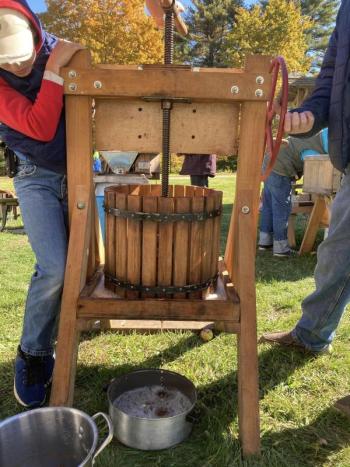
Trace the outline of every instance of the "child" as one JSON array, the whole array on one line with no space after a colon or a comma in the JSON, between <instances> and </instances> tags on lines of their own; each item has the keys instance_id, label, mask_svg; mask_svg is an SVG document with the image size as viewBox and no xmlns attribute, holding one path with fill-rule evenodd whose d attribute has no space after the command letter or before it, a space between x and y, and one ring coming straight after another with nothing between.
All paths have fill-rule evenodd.
<instances>
[{"instance_id":1,"label":"child","mask_svg":"<svg viewBox=\"0 0 350 467\"><path fill-rule=\"evenodd\" d=\"M67 246L67 215L65 125L63 103L63 80L59 75L60 67L65 66L77 50L81 49L80 45L61 40L42 30L39 20L33 13L25 0L0 0L0 139L16 154L17 172L14 178L14 184L27 234L36 259L35 271L31 280L26 303L22 335L15 364L14 392L19 404L30 408L42 405L45 401L47 388L51 380L54 363L53 347L63 285Z\"/></svg>"},{"instance_id":2,"label":"child","mask_svg":"<svg viewBox=\"0 0 350 467\"><path fill-rule=\"evenodd\" d=\"M260 219L259 250L266 250L272 248L274 256L285 258L291 256L292 252L288 243L288 222L292 207L292 181L300 178L303 174L303 160L306 154L328 154L328 130L325 129L310 138L302 138L288 137L287 144L282 145L271 173L265 182L262 197L262 207Z\"/></svg>"}]
</instances>

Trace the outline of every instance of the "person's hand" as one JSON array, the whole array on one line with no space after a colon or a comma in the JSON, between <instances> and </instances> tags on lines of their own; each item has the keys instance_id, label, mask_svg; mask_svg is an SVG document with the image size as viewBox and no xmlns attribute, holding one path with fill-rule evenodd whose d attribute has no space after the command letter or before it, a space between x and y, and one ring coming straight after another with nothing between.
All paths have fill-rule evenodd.
<instances>
[{"instance_id":1,"label":"person's hand","mask_svg":"<svg viewBox=\"0 0 350 467\"><path fill-rule=\"evenodd\" d=\"M79 50L83 49L82 45L65 40L59 39L56 45L52 51L45 68L47 71L51 71L57 74L60 72L60 68L66 66L69 62L74 54Z\"/></svg>"},{"instance_id":2,"label":"person's hand","mask_svg":"<svg viewBox=\"0 0 350 467\"><path fill-rule=\"evenodd\" d=\"M315 119L313 114L309 111L299 113L297 112L287 112L285 118L284 127L285 133L296 134L300 134L309 132L313 127Z\"/></svg>"}]
</instances>

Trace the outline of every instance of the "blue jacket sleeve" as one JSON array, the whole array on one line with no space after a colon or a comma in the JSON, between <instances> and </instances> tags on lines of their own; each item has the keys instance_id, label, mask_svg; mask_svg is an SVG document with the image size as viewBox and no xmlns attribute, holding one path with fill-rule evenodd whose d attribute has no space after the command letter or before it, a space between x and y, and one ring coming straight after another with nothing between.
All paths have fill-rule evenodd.
<instances>
[{"instance_id":1,"label":"blue jacket sleeve","mask_svg":"<svg viewBox=\"0 0 350 467\"><path fill-rule=\"evenodd\" d=\"M337 43L338 33L336 27L331 37L329 43L323 62L320 72L316 80L315 88L311 96L302 103L301 107L291 110L291 112L301 112L308 111L312 112L315 118L315 122L312 130L303 134L293 135L299 137L309 137L314 135L328 125L330 101L335 65L337 50Z\"/></svg>"}]
</instances>

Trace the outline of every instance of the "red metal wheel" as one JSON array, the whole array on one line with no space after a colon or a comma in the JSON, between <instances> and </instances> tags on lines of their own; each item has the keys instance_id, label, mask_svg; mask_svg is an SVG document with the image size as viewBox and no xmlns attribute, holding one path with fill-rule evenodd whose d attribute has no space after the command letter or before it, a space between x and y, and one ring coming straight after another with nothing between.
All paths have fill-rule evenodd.
<instances>
[{"instance_id":1,"label":"red metal wheel","mask_svg":"<svg viewBox=\"0 0 350 467\"><path fill-rule=\"evenodd\" d=\"M272 73L272 80L271 91L268 103L266 118L265 141L265 154L268 158L268 162L261 179L264 181L268 178L272 170L281 146L284 129L284 123L288 105L288 73L285 61L283 57L279 56L272 60L271 65L270 73ZM281 73L282 85L280 96L280 111L276 114L274 103L276 96L276 89L279 73ZM279 117L279 123L276 138L273 138L272 127L273 121L276 115Z\"/></svg>"}]
</instances>

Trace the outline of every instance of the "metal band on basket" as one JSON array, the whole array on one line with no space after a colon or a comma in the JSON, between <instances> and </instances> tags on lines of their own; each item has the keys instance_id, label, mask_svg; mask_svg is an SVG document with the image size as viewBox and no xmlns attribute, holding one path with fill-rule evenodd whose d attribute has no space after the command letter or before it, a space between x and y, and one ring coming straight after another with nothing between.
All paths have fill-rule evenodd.
<instances>
[{"instance_id":1,"label":"metal band on basket","mask_svg":"<svg viewBox=\"0 0 350 467\"><path fill-rule=\"evenodd\" d=\"M150 221L162 223L173 222L178 222L183 221L188 222L203 221L217 217L221 215L221 209L217 209L209 212L189 213L154 213L136 212L130 211L114 208L103 206L106 213L114 216L137 221Z\"/></svg>"},{"instance_id":2,"label":"metal band on basket","mask_svg":"<svg viewBox=\"0 0 350 467\"><path fill-rule=\"evenodd\" d=\"M139 292L147 292L155 294L164 294L185 293L203 290L207 288L216 282L218 276L217 274L208 280L204 282L196 284L190 284L182 286L152 286L136 285L129 282L120 280L117 278L105 272L105 279L112 283L113 285L129 290Z\"/></svg>"}]
</instances>

